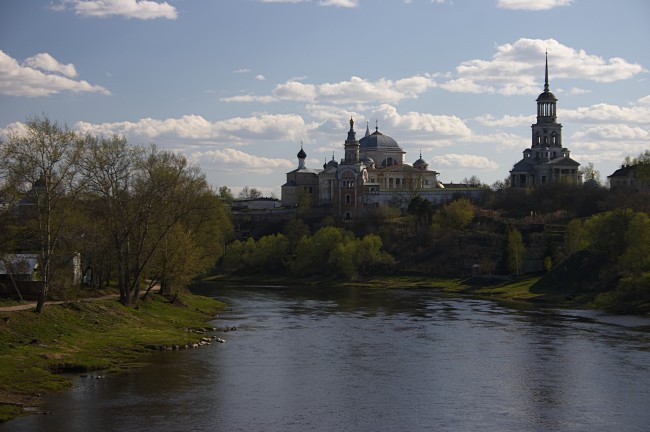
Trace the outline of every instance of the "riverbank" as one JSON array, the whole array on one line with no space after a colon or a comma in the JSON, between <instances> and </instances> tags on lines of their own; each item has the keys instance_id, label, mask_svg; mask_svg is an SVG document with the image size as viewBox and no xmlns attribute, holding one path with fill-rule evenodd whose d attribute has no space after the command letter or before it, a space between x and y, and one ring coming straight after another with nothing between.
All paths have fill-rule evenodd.
<instances>
[{"instance_id":1,"label":"riverbank","mask_svg":"<svg viewBox=\"0 0 650 432\"><path fill-rule=\"evenodd\" d=\"M404 275L385 275L350 281L328 278L314 278L302 280L284 276L263 276L264 284L269 285L311 285L316 286L324 284L333 285L380 288L421 289L430 289L452 294L469 295L476 297L511 302L523 302L547 305L551 307L574 308L596 308L600 306L595 303L595 297L594 293L556 292L534 288L542 276L529 276L510 279L508 278L487 276L463 278L448 278L406 274ZM260 284L260 275L216 275L208 280L226 282Z\"/></svg>"},{"instance_id":2,"label":"riverbank","mask_svg":"<svg viewBox=\"0 0 650 432\"><path fill-rule=\"evenodd\" d=\"M0 423L22 414L26 408L38 406L44 393L62 390L70 386L71 380L61 372L82 372L99 371L103 374L126 370L143 365L141 359L143 355L161 347L185 346L199 343L206 336L196 330L208 328L208 323L225 305L210 298L188 294L179 295L173 303L158 295L151 296L134 307L124 307L114 299L101 299L90 302L71 302L46 306L40 315L30 311L0 312Z\"/></svg>"}]
</instances>

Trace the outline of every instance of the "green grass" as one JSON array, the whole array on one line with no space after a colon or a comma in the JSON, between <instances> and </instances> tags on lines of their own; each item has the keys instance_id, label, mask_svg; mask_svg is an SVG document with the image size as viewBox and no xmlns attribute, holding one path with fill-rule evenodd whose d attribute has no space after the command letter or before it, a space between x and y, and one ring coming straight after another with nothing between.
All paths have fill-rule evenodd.
<instances>
[{"instance_id":1,"label":"green grass","mask_svg":"<svg viewBox=\"0 0 650 432\"><path fill-rule=\"evenodd\" d=\"M181 301L173 304L161 296L155 295L133 307L124 307L115 300L103 300L55 305L46 305L41 315L30 311L0 313L0 422L16 415L16 406L5 404L1 402L19 403L27 406L39 404L41 393L64 389L70 385L69 378L57 372L79 372L97 370L117 371L136 366L142 355L158 346L183 345L197 341L201 338L199 334L187 331L188 328L204 328L206 324L223 305L213 299L186 294L180 297Z\"/></svg>"}]
</instances>

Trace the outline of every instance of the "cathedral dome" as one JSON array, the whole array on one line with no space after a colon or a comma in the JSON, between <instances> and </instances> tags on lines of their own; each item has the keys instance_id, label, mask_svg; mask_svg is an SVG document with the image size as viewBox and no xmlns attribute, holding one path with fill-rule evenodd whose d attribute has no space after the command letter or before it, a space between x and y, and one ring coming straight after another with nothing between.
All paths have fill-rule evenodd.
<instances>
[{"instance_id":1,"label":"cathedral dome","mask_svg":"<svg viewBox=\"0 0 650 432\"><path fill-rule=\"evenodd\" d=\"M425 168L426 170L429 165L422 157L421 153L420 155L420 158L413 163L413 167L417 169L424 170Z\"/></svg>"},{"instance_id":2,"label":"cathedral dome","mask_svg":"<svg viewBox=\"0 0 650 432\"><path fill-rule=\"evenodd\" d=\"M359 140L360 148L363 149L375 149L380 150L389 149L402 150L394 139L391 137L383 134L377 130L369 135Z\"/></svg>"},{"instance_id":3,"label":"cathedral dome","mask_svg":"<svg viewBox=\"0 0 650 432\"><path fill-rule=\"evenodd\" d=\"M301 148L297 155L297 158L301 159L305 159L307 155L306 154L301 145Z\"/></svg>"}]
</instances>

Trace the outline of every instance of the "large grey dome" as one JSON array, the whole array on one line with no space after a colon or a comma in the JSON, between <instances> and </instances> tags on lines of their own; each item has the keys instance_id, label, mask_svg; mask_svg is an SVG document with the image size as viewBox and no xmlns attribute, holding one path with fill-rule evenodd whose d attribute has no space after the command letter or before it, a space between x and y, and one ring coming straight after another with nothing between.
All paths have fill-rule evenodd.
<instances>
[{"instance_id":1,"label":"large grey dome","mask_svg":"<svg viewBox=\"0 0 650 432\"><path fill-rule=\"evenodd\" d=\"M363 149L393 149L402 150L394 139L388 136L383 134L376 130L375 132L359 140L360 148Z\"/></svg>"}]
</instances>

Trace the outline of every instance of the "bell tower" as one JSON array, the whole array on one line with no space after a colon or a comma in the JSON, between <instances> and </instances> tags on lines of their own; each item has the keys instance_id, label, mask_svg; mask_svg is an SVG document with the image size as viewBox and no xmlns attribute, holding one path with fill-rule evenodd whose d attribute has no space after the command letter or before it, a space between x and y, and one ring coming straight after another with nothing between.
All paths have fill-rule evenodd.
<instances>
[{"instance_id":1,"label":"bell tower","mask_svg":"<svg viewBox=\"0 0 650 432\"><path fill-rule=\"evenodd\" d=\"M354 121L351 117L350 122L350 129L346 140L344 145L345 153L345 158L344 162L347 164L353 164L359 162L359 153L360 145L356 138L356 133L353 128L354 124Z\"/></svg>"},{"instance_id":2,"label":"bell tower","mask_svg":"<svg viewBox=\"0 0 650 432\"><path fill-rule=\"evenodd\" d=\"M547 157L552 159L560 155L560 151L562 147L561 124L557 123L557 99L553 93L549 90L548 65L548 54L546 54L545 71L545 79L544 90L537 99L537 122L532 125L532 143L531 147L534 151L534 157Z\"/></svg>"}]
</instances>

